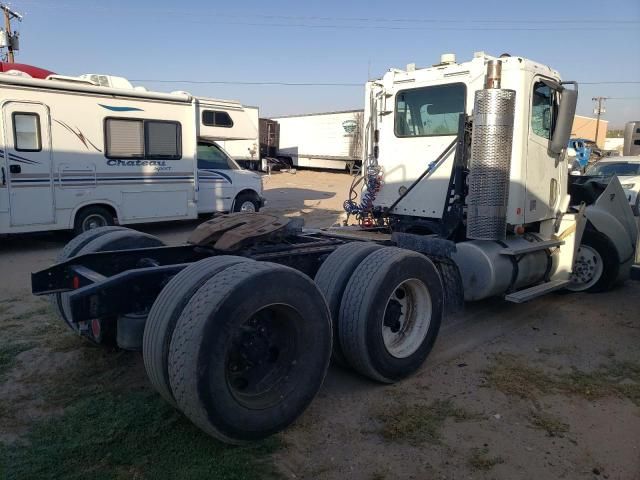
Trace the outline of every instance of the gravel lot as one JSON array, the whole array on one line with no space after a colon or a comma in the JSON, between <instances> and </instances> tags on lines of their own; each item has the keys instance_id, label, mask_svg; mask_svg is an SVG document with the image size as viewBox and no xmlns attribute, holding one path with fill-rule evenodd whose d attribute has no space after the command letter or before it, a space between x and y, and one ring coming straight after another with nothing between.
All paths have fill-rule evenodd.
<instances>
[{"instance_id":1,"label":"gravel lot","mask_svg":"<svg viewBox=\"0 0 640 480\"><path fill-rule=\"evenodd\" d=\"M417 375L391 387L373 383L332 365L321 392L306 413L267 450L227 449L190 428L187 421L163 405L149 388L139 353L107 352L87 346L66 331L49 310L46 302L30 295L29 273L48 266L70 236L57 233L0 238L0 441L0 477L17 478L247 478L246 470L215 470L214 466L235 458L233 468L258 462L252 477L271 475L295 479L495 478L640 479L640 284L632 281L607 294L550 295L524 305L507 304L497 299L466 306L465 313L445 320L434 351ZM342 173L300 171L265 176L266 211L304 218L308 227L328 227L343 220L342 206L352 178ZM56 457L61 463L83 455L79 446L69 446L73 439L43 435L42 425L60 418L69 423L71 414L84 407L83 400L106 394L127 400L113 403L114 413L92 427L96 436L109 434L133 451L142 447L130 435L154 421L159 423L140 440L148 444L157 434L174 440L128 459L125 452L100 451L92 468L86 465L54 467ZM187 222L140 227L173 245L184 241L198 222ZM140 411L166 409L161 421L155 417L137 426L122 425L121 403L134 406L132 416L146 418ZM27 454L22 445L60 442L56 453L43 448L52 463L34 471L40 450L34 447ZM172 449L186 438L198 445L179 454ZM153 464L173 457L173 463L157 474ZM198 470L191 465L205 455L211 463ZM130 399L141 394L142 404Z\"/></svg>"}]
</instances>

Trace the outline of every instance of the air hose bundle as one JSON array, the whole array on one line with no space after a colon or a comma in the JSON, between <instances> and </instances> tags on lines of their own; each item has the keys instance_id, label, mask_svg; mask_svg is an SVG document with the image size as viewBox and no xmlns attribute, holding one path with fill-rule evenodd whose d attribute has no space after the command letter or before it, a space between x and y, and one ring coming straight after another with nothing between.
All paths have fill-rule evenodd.
<instances>
[{"instance_id":1,"label":"air hose bundle","mask_svg":"<svg viewBox=\"0 0 640 480\"><path fill-rule=\"evenodd\" d=\"M373 203L382 186L382 170L380 166L375 163L367 166L365 175L353 181L350 190L349 199L344 202L343 207L348 215L355 215L358 220L362 220L368 213L372 212L374 205ZM364 181L366 189L362 189L361 200L359 204L356 201L358 194L356 190L357 186Z\"/></svg>"}]
</instances>

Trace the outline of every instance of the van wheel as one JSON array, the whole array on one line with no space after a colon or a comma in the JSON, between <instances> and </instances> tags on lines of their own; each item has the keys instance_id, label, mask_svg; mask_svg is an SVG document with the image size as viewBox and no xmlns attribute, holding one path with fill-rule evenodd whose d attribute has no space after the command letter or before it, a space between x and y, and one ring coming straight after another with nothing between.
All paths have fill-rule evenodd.
<instances>
[{"instance_id":1,"label":"van wheel","mask_svg":"<svg viewBox=\"0 0 640 480\"><path fill-rule=\"evenodd\" d=\"M612 288L618 275L620 264L619 256L616 247L606 235L594 230L585 230L574 262L573 273L570 278L570 284L565 288L573 292L603 292Z\"/></svg>"},{"instance_id":2,"label":"van wheel","mask_svg":"<svg viewBox=\"0 0 640 480\"><path fill-rule=\"evenodd\" d=\"M115 221L114 217L108 209L100 206L89 206L80 210L76 216L74 224L74 234L79 235L93 229L114 225Z\"/></svg>"},{"instance_id":3,"label":"van wheel","mask_svg":"<svg viewBox=\"0 0 640 480\"><path fill-rule=\"evenodd\" d=\"M258 212L260 208L260 203L258 198L256 194L250 193L242 193L237 196L234 205L233 212Z\"/></svg>"},{"instance_id":4,"label":"van wheel","mask_svg":"<svg viewBox=\"0 0 640 480\"><path fill-rule=\"evenodd\" d=\"M220 272L207 281L191 298L179 318L170 345L168 366L171 389L180 410L195 424L207 433L225 442L238 444L267 437L287 427L302 413L318 392L325 376L331 353L331 324L325 299L310 278L291 268L267 262L242 262Z\"/></svg>"},{"instance_id":5,"label":"van wheel","mask_svg":"<svg viewBox=\"0 0 640 480\"><path fill-rule=\"evenodd\" d=\"M443 289L440 276L434 264L424 255L395 247L384 247L368 255L355 270L348 282L342 299L339 320L339 338L344 356L352 368L367 377L385 383L392 383L413 373L422 365L432 348L439 330L443 313Z\"/></svg>"}]
</instances>

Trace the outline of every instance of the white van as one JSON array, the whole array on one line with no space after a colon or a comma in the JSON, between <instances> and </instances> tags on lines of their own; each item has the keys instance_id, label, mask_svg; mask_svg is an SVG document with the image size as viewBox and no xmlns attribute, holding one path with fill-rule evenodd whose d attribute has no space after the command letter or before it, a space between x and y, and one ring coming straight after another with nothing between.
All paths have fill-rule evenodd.
<instances>
[{"instance_id":1,"label":"white van","mask_svg":"<svg viewBox=\"0 0 640 480\"><path fill-rule=\"evenodd\" d=\"M0 73L0 234L69 229L79 232L105 225L142 223L196 218L199 214L223 211L259 209L262 204L262 186L258 175L238 170L236 163L214 144L216 140L254 138L256 129L238 102L194 97L184 92L167 94L135 89L124 78L116 82L97 83L87 78L52 76L46 79L35 79ZM198 157L202 165L202 184L199 185Z\"/></svg>"},{"instance_id":2,"label":"white van","mask_svg":"<svg viewBox=\"0 0 640 480\"><path fill-rule=\"evenodd\" d=\"M231 156L215 142L199 138L197 150L198 166L198 182L199 192L198 211L199 215L217 212L227 212L231 211L256 212L265 204L262 195L263 190L262 177L258 174L241 168Z\"/></svg>"}]
</instances>

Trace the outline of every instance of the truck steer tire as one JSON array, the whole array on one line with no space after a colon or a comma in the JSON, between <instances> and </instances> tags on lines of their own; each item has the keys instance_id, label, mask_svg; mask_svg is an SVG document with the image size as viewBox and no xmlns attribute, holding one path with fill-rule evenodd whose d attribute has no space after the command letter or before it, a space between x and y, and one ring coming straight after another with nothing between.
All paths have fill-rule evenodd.
<instances>
[{"instance_id":1,"label":"truck steer tire","mask_svg":"<svg viewBox=\"0 0 640 480\"><path fill-rule=\"evenodd\" d=\"M395 247L384 247L368 255L355 270L348 282L342 299L338 323L340 344L346 360L354 370L372 379L386 383L391 383L411 374L421 366L431 350L439 331L443 310L443 288L437 269L425 255Z\"/></svg>"},{"instance_id":2,"label":"truck steer tire","mask_svg":"<svg viewBox=\"0 0 640 480\"><path fill-rule=\"evenodd\" d=\"M65 245L65 246L56 257L56 263L62 263L76 255L86 244L98 237L114 231L122 230L126 230L126 227L112 226L107 226L89 230L75 237ZM56 312L67 324L70 328L75 329L71 323L67 319L61 305L61 296L60 292L55 294L49 295L49 299Z\"/></svg>"},{"instance_id":3,"label":"truck steer tire","mask_svg":"<svg viewBox=\"0 0 640 480\"><path fill-rule=\"evenodd\" d=\"M243 262L221 272L209 279L192 297L179 318L170 344L169 361L170 384L178 407L198 427L221 441L236 444L264 438L285 428L301 414L317 393L322 383L330 360L332 336L330 315L324 298L311 279L296 270L268 262Z\"/></svg>"},{"instance_id":4,"label":"truck steer tire","mask_svg":"<svg viewBox=\"0 0 640 480\"><path fill-rule=\"evenodd\" d=\"M164 399L176 407L170 385L168 367L169 347L174 330L179 317L188 302L194 294L205 282L218 273L241 262L247 262L252 260L244 257L226 255L204 259L192 264L181 271L170 280L162 290L153 304L146 321L143 338L143 356L146 372L151 383Z\"/></svg>"},{"instance_id":5,"label":"truck steer tire","mask_svg":"<svg viewBox=\"0 0 640 480\"><path fill-rule=\"evenodd\" d=\"M574 292L603 292L611 289L617 278L620 266L620 261L617 249L608 237L602 233L588 228L584 233L574 262L573 273L567 290Z\"/></svg>"},{"instance_id":6,"label":"truck steer tire","mask_svg":"<svg viewBox=\"0 0 640 480\"><path fill-rule=\"evenodd\" d=\"M338 321L341 302L345 288L349 279L358 265L372 252L383 247L371 242L352 242L341 246L331 253L321 266L315 276L315 282L327 301L332 320L333 330L333 346L332 359L341 366L347 366L338 338Z\"/></svg>"},{"instance_id":7,"label":"truck steer tire","mask_svg":"<svg viewBox=\"0 0 640 480\"><path fill-rule=\"evenodd\" d=\"M121 250L165 246L161 240L154 236L126 228L120 228L102 234L95 237L88 242L73 255L77 256L92 253ZM70 297L70 293L61 293L59 303L62 314L61 315L69 327L80 334L80 328L77 322L74 322L71 315ZM102 343L103 338L97 339L87 336L82 336L94 343ZM104 340L110 340L112 336L114 337L115 332L104 332L105 336Z\"/></svg>"}]
</instances>

